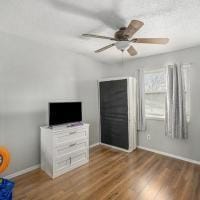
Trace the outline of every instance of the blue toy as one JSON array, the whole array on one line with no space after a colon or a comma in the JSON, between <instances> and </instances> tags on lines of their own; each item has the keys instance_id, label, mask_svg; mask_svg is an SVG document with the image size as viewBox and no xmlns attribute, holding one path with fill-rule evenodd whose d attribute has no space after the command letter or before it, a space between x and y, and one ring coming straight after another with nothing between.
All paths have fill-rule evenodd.
<instances>
[{"instance_id":1,"label":"blue toy","mask_svg":"<svg viewBox=\"0 0 200 200\"><path fill-rule=\"evenodd\" d=\"M0 200L12 200L12 191L14 187L14 183L8 180L1 178L0 179Z\"/></svg>"},{"instance_id":2,"label":"blue toy","mask_svg":"<svg viewBox=\"0 0 200 200\"><path fill-rule=\"evenodd\" d=\"M14 187L14 183L8 180L1 178L0 179L0 200L12 200L12 192ZM4 170L8 167L10 160L10 155L6 148L0 146L0 173L4 171L6 171Z\"/></svg>"}]
</instances>

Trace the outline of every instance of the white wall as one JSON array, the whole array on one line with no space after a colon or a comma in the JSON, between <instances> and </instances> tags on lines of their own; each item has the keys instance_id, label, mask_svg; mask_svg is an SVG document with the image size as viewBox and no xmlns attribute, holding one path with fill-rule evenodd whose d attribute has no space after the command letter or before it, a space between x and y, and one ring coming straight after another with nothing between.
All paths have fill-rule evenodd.
<instances>
[{"instance_id":1,"label":"white wall","mask_svg":"<svg viewBox=\"0 0 200 200\"><path fill-rule=\"evenodd\" d=\"M165 136L164 131L164 121L147 120L147 131L138 134L138 144L141 146L158 150L195 160L200 161L200 153L199 149L200 143L200 58L199 60L200 52L200 47L196 47L170 53L153 56L138 59L134 59L128 62L123 66L119 65L117 66L109 67L109 76L133 76L136 69L140 67L149 68L156 68L163 67L171 63L186 63L192 63L191 78L191 120L189 126L189 140L172 140ZM151 134L151 140L147 142L147 134Z\"/></svg>"},{"instance_id":2,"label":"white wall","mask_svg":"<svg viewBox=\"0 0 200 200\"><path fill-rule=\"evenodd\" d=\"M0 145L6 146L11 153L11 165L4 175L16 172L40 163L40 148L39 127L48 123L48 101L65 101L77 99L83 100L83 119L91 124L90 133L90 145L99 141L99 135L97 123L98 119L97 106L97 93L96 80L103 76L104 67L95 61L82 55L75 54L60 48L49 46L11 35L0 33L0 122Z\"/></svg>"}]
</instances>

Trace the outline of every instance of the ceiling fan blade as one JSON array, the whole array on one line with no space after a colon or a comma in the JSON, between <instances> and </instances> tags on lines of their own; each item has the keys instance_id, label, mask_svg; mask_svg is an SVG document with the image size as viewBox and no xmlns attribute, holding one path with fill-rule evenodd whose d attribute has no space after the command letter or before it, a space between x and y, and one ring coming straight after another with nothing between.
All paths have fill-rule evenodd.
<instances>
[{"instance_id":1,"label":"ceiling fan blade","mask_svg":"<svg viewBox=\"0 0 200 200\"><path fill-rule=\"evenodd\" d=\"M87 37L99 38L104 39L115 40L116 42L116 39L112 37L103 36L92 34L82 34L82 36Z\"/></svg>"},{"instance_id":2,"label":"ceiling fan blade","mask_svg":"<svg viewBox=\"0 0 200 200\"><path fill-rule=\"evenodd\" d=\"M135 38L131 40L132 42L137 43L141 43L156 44L166 44L170 41L169 40L168 38Z\"/></svg>"},{"instance_id":3,"label":"ceiling fan blade","mask_svg":"<svg viewBox=\"0 0 200 200\"><path fill-rule=\"evenodd\" d=\"M95 53L98 53L110 48L113 46L115 46L115 43L113 43L111 44L106 46L95 51Z\"/></svg>"},{"instance_id":4,"label":"ceiling fan blade","mask_svg":"<svg viewBox=\"0 0 200 200\"><path fill-rule=\"evenodd\" d=\"M127 53L128 52L130 56L134 56L137 55L137 52L133 46L131 46L127 49Z\"/></svg>"},{"instance_id":5,"label":"ceiling fan blade","mask_svg":"<svg viewBox=\"0 0 200 200\"><path fill-rule=\"evenodd\" d=\"M132 20L129 24L125 31L124 30L124 35L128 35L128 38L130 38L145 24L143 22L136 20Z\"/></svg>"}]
</instances>

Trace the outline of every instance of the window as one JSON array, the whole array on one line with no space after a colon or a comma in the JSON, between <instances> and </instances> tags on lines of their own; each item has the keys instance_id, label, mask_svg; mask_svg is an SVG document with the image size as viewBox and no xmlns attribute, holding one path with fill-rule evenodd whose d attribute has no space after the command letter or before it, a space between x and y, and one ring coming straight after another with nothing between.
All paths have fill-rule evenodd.
<instances>
[{"instance_id":1,"label":"window","mask_svg":"<svg viewBox=\"0 0 200 200\"><path fill-rule=\"evenodd\" d=\"M151 71L145 71L144 73L145 93L145 113L147 118L155 118L164 119L165 115L165 107L166 87L166 71L163 67L162 69L158 69ZM183 68L184 83L185 87L186 99L186 112L189 119L190 109L190 66L186 64Z\"/></svg>"},{"instance_id":2,"label":"window","mask_svg":"<svg viewBox=\"0 0 200 200\"><path fill-rule=\"evenodd\" d=\"M166 85L166 80L165 71L164 69L160 69L158 70L150 71L146 71L144 75L145 89L145 109L146 117L160 118L164 118L165 114L165 105Z\"/></svg>"}]
</instances>

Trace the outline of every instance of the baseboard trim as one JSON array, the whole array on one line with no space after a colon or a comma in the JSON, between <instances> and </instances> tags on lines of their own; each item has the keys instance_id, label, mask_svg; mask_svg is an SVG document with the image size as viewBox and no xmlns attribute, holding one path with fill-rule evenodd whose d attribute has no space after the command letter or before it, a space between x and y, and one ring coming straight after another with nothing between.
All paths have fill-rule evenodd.
<instances>
[{"instance_id":1,"label":"baseboard trim","mask_svg":"<svg viewBox=\"0 0 200 200\"><path fill-rule=\"evenodd\" d=\"M134 149L127 150L119 147L117 147L103 143L100 143L100 145L111 148L112 149L114 149L126 152L127 153L129 153L133 151Z\"/></svg>"},{"instance_id":2,"label":"baseboard trim","mask_svg":"<svg viewBox=\"0 0 200 200\"><path fill-rule=\"evenodd\" d=\"M140 149L141 149L155 153L163 155L169 157L185 161L191 163L195 164L200 165L200 161L198 161L190 159L180 156L179 156L172 154L161 151L155 149L139 146L136 147Z\"/></svg>"},{"instance_id":3,"label":"baseboard trim","mask_svg":"<svg viewBox=\"0 0 200 200\"><path fill-rule=\"evenodd\" d=\"M89 148L92 148L99 145L101 143L97 142L99 143L95 143L89 146Z\"/></svg>"},{"instance_id":4,"label":"baseboard trim","mask_svg":"<svg viewBox=\"0 0 200 200\"><path fill-rule=\"evenodd\" d=\"M21 175L25 174L41 167L40 166L39 164L37 165L35 165L20 171L14 173L6 176L3 178L7 179L11 179Z\"/></svg>"}]
</instances>

